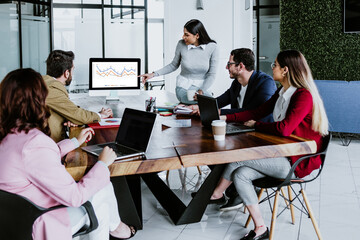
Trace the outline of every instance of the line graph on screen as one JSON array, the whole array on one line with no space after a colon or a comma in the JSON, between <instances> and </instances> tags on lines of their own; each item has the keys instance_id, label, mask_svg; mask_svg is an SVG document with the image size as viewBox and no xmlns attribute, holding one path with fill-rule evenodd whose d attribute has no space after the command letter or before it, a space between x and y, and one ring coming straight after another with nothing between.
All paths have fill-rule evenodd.
<instances>
[{"instance_id":1,"label":"line graph on screen","mask_svg":"<svg viewBox=\"0 0 360 240\"><path fill-rule=\"evenodd\" d=\"M101 70L97 64L96 66L96 74L102 77L115 76L115 77L132 76L130 75L136 76L136 69L131 68L131 67L127 69L126 67L122 67L124 68L120 71L119 71L115 69L111 66L108 68Z\"/></svg>"},{"instance_id":2,"label":"line graph on screen","mask_svg":"<svg viewBox=\"0 0 360 240\"><path fill-rule=\"evenodd\" d=\"M97 62L93 64L93 86L96 87L136 87L138 84L138 72L137 63L129 62Z\"/></svg>"}]
</instances>

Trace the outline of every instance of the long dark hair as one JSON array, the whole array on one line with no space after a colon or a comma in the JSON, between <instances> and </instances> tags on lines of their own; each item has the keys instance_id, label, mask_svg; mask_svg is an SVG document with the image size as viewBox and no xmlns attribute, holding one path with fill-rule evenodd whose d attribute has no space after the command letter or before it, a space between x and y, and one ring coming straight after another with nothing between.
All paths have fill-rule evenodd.
<instances>
[{"instance_id":1,"label":"long dark hair","mask_svg":"<svg viewBox=\"0 0 360 240\"><path fill-rule=\"evenodd\" d=\"M192 19L185 24L184 27L187 31L194 35L199 34L199 40L198 38L199 45L203 44L207 44L211 42L217 43L215 42L217 41L212 40L209 36L202 22L196 19Z\"/></svg>"},{"instance_id":2,"label":"long dark hair","mask_svg":"<svg viewBox=\"0 0 360 240\"><path fill-rule=\"evenodd\" d=\"M37 128L49 136L50 134L50 130L47 121L50 115L48 108L46 106L45 102L48 92L47 88L40 74L32 69L29 68L25 69L21 69L15 70L7 74L0 84L0 143L8 134L13 133L15 129L19 132L24 130L27 134L32 128Z\"/></svg>"}]
</instances>

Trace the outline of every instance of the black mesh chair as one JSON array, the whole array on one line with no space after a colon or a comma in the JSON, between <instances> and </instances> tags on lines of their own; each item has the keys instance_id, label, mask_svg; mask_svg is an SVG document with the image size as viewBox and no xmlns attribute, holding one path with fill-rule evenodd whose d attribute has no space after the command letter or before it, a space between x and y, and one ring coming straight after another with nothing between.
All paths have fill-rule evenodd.
<instances>
[{"instance_id":1,"label":"black mesh chair","mask_svg":"<svg viewBox=\"0 0 360 240\"><path fill-rule=\"evenodd\" d=\"M303 185L316 179L320 175L322 171L324 166L327 149L332 137L330 134L323 138L323 148L319 153L307 155L300 158L294 163L285 179L279 179L271 177L266 177L254 180L253 185L261 189L258 194L259 204L266 201L269 201L269 204L272 210L272 216L271 223L269 240L272 240L274 237L274 231L275 227L276 219L285 209L290 209L293 225L295 222L294 212L294 207L301 211L308 216L311 220L319 240L323 238L322 237L315 218L312 212L311 207L304 189ZM316 175L302 179L303 178L291 178L295 170L299 163L313 156L321 156L321 165ZM286 207L277 215L278 208L279 196L285 199ZM296 184L300 186L300 190L297 194L292 185ZM282 190L282 187L287 187L288 193L288 197L286 197ZM267 195L265 198L260 201L262 193L265 191L266 189ZM244 227L248 227L251 220L250 214ZM274 202L272 207L269 200L274 197ZM301 206L301 207L295 205L294 203L297 199ZM272 190L271 194L268 193L268 189ZM302 196L304 203L301 201L300 196Z\"/></svg>"},{"instance_id":2,"label":"black mesh chair","mask_svg":"<svg viewBox=\"0 0 360 240\"><path fill-rule=\"evenodd\" d=\"M49 208L43 208L35 204L26 198L19 195L0 190L0 239L25 240L32 240L32 227L34 222L38 217L47 212L57 209L67 207L62 205ZM90 232L98 227L98 222L92 206L89 201L83 204L89 216L90 220L90 226L85 226L81 229L75 234L72 236L74 237L85 234Z\"/></svg>"}]
</instances>

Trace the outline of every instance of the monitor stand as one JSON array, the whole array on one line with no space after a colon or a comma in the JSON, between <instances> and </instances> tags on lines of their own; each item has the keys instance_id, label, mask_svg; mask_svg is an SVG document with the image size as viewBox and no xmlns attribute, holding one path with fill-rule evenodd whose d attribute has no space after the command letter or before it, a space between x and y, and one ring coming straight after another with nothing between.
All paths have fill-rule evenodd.
<instances>
[{"instance_id":1,"label":"monitor stand","mask_svg":"<svg viewBox=\"0 0 360 240\"><path fill-rule=\"evenodd\" d=\"M110 90L110 95L106 97L106 104L107 102L118 101L120 104L121 102L119 98L116 90Z\"/></svg>"}]
</instances>

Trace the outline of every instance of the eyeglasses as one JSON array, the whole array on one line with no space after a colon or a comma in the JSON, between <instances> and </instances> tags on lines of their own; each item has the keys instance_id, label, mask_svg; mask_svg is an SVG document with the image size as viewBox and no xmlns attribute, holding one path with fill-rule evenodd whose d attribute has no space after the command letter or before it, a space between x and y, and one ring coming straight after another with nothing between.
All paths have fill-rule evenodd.
<instances>
[{"instance_id":1,"label":"eyeglasses","mask_svg":"<svg viewBox=\"0 0 360 240\"><path fill-rule=\"evenodd\" d=\"M233 64L237 64L234 62L227 62L227 68L228 68Z\"/></svg>"},{"instance_id":2,"label":"eyeglasses","mask_svg":"<svg viewBox=\"0 0 360 240\"><path fill-rule=\"evenodd\" d=\"M271 68L273 69L277 66L275 62L271 63Z\"/></svg>"}]
</instances>

